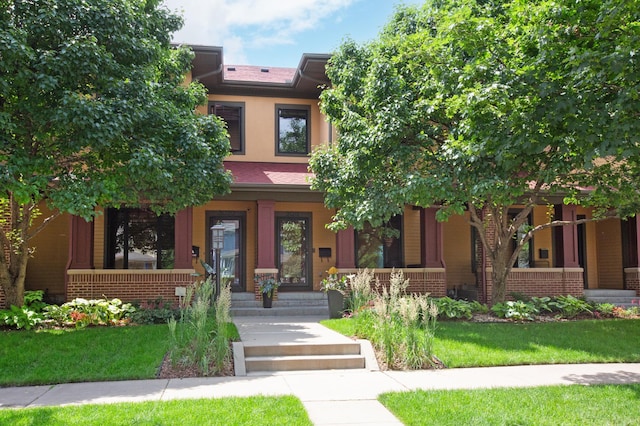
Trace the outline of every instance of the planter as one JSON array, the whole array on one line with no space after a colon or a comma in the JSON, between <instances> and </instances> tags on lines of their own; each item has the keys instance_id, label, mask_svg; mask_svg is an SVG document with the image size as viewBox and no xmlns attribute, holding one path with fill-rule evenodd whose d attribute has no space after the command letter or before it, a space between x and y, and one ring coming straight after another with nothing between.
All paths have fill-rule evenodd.
<instances>
[{"instance_id":1,"label":"planter","mask_svg":"<svg viewBox=\"0 0 640 426\"><path fill-rule=\"evenodd\" d=\"M271 308L272 306L273 293L271 292L267 293L262 293L262 296L263 308Z\"/></svg>"},{"instance_id":2,"label":"planter","mask_svg":"<svg viewBox=\"0 0 640 426\"><path fill-rule=\"evenodd\" d=\"M327 292L329 308L329 314L331 319L337 318L341 318L343 314L344 308L344 295L340 291L336 290L328 290Z\"/></svg>"}]
</instances>

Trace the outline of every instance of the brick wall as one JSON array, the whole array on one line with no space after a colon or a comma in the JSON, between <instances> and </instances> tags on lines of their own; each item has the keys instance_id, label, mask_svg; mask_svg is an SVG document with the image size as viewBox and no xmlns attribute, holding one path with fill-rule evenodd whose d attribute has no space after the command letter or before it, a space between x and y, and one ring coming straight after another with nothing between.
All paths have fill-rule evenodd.
<instances>
[{"instance_id":1,"label":"brick wall","mask_svg":"<svg viewBox=\"0 0 640 426\"><path fill-rule=\"evenodd\" d=\"M578 297L583 295L583 268L524 268L520 269L514 268L508 276L506 293L508 299L511 293L517 293L531 297L542 297L547 296L551 297L561 295L571 295ZM491 305L492 285L491 270L487 270L487 304Z\"/></svg>"},{"instance_id":2,"label":"brick wall","mask_svg":"<svg viewBox=\"0 0 640 426\"><path fill-rule=\"evenodd\" d=\"M278 269L255 269L254 274L254 292L256 300L262 300L262 293L259 286L259 281L264 279L273 278L278 279ZM277 300L278 293L277 288L273 294L272 300Z\"/></svg>"},{"instance_id":3,"label":"brick wall","mask_svg":"<svg viewBox=\"0 0 640 426\"><path fill-rule=\"evenodd\" d=\"M433 297L442 297L446 296L446 273L444 268L410 268L402 270L405 278L409 280L409 285L407 289L408 293L428 294ZM378 278L381 284L388 287L392 269L375 269L374 276ZM339 274L344 275L354 274L358 272L356 269L340 269Z\"/></svg>"},{"instance_id":4,"label":"brick wall","mask_svg":"<svg viewBox=\"0 0 640 426\"><path fill-rule=\"evenodd\" d=\"M625 268L624 272L625 274L625 286L627 290L635 290L637 296L640 296L640 268Z\"/></svg>"},{"instance_id":5,"label":"brick wall","mask_svg":"<svg viewBox=\"0 0 640 426\"><path fill-rule=\"evenodd\" d=\"M76 298L95 299L105 297L109 299L118 298L126 302L133 301L143 302L161 297L168 302L177 304L180 300L175 294L175 287L186 287L197 279L192 276L193 270L155 270L151 271L135 270L69 270L66 300L70 301Z\"/></svg>"}]
</instances>

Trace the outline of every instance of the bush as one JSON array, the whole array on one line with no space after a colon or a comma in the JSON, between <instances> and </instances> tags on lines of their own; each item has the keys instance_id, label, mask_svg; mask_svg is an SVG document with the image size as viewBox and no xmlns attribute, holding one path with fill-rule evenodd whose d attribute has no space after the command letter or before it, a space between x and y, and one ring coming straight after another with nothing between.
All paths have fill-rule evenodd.
<instances>
[{"instance_id":1,"label":"bush","mask_svg":"<svg viewBox=\"0 0 640 426\"><path fill-rule=\"evenodd\" d=\"M49 305L45 307L45 318L52 320L57 325L62 326L75 325L76 328L82 328L91 325L119 325L128 320L131 314L135 313L135 308L129 303L123 304L121 300L115 298L111 300L106 299L101 299L89 300L81 298L77 298L60 306L54 305Z\"/></svg>"},{"instance_id":2,"label":"bush","mask_svg":"<svg viewBox=\"0 0 640 426\"><path fill-rule=\"evenodd\" d=\"M448 297L439 298L433 300L438 310L438 318L457 319L471 319L473 314L472 304L470 302L462 300L455 300Z\"/></svg>"},{"instance_id":3,"label":"bush","mask_svg":"<svg viewBox=\"0 0 640 426\"><path fill-rule=\"evenodd\" d=\"M402 271L392 271L389 289L383 288L382 292L372 291L369 295L369 299L356 299L360 300L370 300L372 307L368 308L369 303L360 305L360 309L354 311L354 321L356 321L356 332L359 337L369 339L377 350L382 354L385 362L389 368L414 369L429 367L434 365L433 348L433 343L437 314L437 308L427 295L405 295L409 280L405 280ZM366 282L370 283L374 273L367 271L361 272L350 280L362 284Z\"/></svg>"},{"instance_id":4,"label":"bush","mask_svg":"<svg viewBox=\"0 0 640 426\"><path fill-rule=\"evenodd\" d=\"M534 320L535 316L538 312L535 306L530 302L525 302L521 300L515 301L508 301L495 304L491 309L498 317L508 319L519 321L522 320Z\"/></svg>"},{"instance_id":5,"label":"bush","mask_svg":"<svg viewBox=\"0 0 640 426\"><path fill-rule=\"evenodd\" d=\"M591 305L586 300L578 299L570 295L566 296L558 296L549 304L554 307L559 311L561 316L567 318L574 318L580 314L587 313L592 313L592 309Z\"/></svg>"},{"instance_id":6,"label":"bush","mask_svg":"<svg viewBox=\"0 0 640 426\"><path fill-rule=\"evenodd\" d=\"M172 304L161 297L159 297L154 300L148 300L146 304L134 303L133 304L137 310L131 314L131 321L136 324L163 324L168 322L172 318L177 318L180 314L180 310L176 308L173 308Z\"/></svg>"},{"instance_id":7,"label":"bush","mask_svg":"<svg viewBox=\"0 0 640 426\"><path fill-rule=\"evenodd\" d=\"M22 307L18 307L13 305L7 310L0 310L0 325L29 330L41 323L44 319L44 315L42 314L42 310L46 305L43 301L44 292L40 290L35 291L25 291L24 298L24 303Z\"/></svg>"}]
</instances>

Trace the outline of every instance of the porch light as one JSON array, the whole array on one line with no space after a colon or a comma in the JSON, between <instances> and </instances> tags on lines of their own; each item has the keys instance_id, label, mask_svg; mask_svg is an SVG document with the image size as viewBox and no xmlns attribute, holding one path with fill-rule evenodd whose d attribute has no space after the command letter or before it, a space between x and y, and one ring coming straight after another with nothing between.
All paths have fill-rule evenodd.
<instances>
[{"instance_id":1,"label":"porch light","mask_svg":"<svg viewBox=\"0 0 640 426\"><path fill-rule=\"evenodd\" d=\"M211 233L211 239L212 249L217 250L222 250L224 245L224 234L225 228L223 224L218 224L210 227Z\"/></svg>"},{"instance_id":2,"label":"porch light","mask_svg":"<svg viewBox=\"0 0 640 426\"><path fill-rule=\"evenodd\" d=\"M224 234L225 228L223 224L218 224L210 227L211 233L211 243L212 251L214 251L215 257L215 272L216 276L215 283L215 289L214 300L218 299L220 292L220 252L224 247Z\"/></svg>"}]
</instances>

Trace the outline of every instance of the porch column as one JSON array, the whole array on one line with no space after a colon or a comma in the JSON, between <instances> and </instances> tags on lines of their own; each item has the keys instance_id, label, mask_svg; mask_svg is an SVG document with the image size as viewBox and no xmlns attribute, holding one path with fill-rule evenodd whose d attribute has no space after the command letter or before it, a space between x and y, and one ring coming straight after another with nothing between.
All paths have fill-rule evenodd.
<instances>
[{"instance_id":1,"label":"porch column","mask_svg":"<svg viewBox=\"0 0 640 426\"><path fill-rule=\"evenodd\" d=\"M275 258L275 201L269 200L257 200L257 236L258 240L257 249L257 269L276 269Z\"/></svg>"},{"instance_id":2,"label":"porch column","mask_svg":"<svg viewBox=\"0 0 640 426\"><path fill-rule=\"evenodd\" d=\"M69 250L69 257L67 269L93 269L93 222L88 222L78 216L70 215Z\"/></svg>"},{"instance_id":3,"label":"porch column","mask_svg":"<svg viewBox=\"0 0 640 426\"><path fill-rule=\"evenodd\" d=\"M561 266L569 268L575 268L579 267L578 247L578 240L577 225L567 225L560 227L559 237L556 241L557 257L557 266ZM574 205L555 205L556 218L563 221L575 221L577 218L577 207Z\"/></svg>"},{"instance_id":4,"label":"porch column","mask_svg":"<svg viewBox=\"0 0 640 426\"><path fill-rule=\"evenodd\" d=\"M353 227L346 228L348 229L338 231L336 235L336 268L341 269L352 269L356 268L355 255L355 233Z\"/></svg>"},{"instance_id":5,"label":"porch column","mask_svg":"<svg viewBox=\"0 0 640 426\"><path fill-rule=\"evenodd\" d=\"M421 211L421 227L420 227L422 247L421 254L421 263L423 267L430 268L444 268L443 254L442 224L436 220L436 216L437 208L423 208Z\"/></svg>"},{"instance_id":6,"label":"porch column","mask_svg":"<svg viewBox=\"0 0 640 426\"><path fill-rule=\"evenodd\" d=\"M188 207L176 213L175 217L174 236L174 246L175 252L174 269L193 269L192 258L192 207Z\"/></svg>"}]
</instances>

